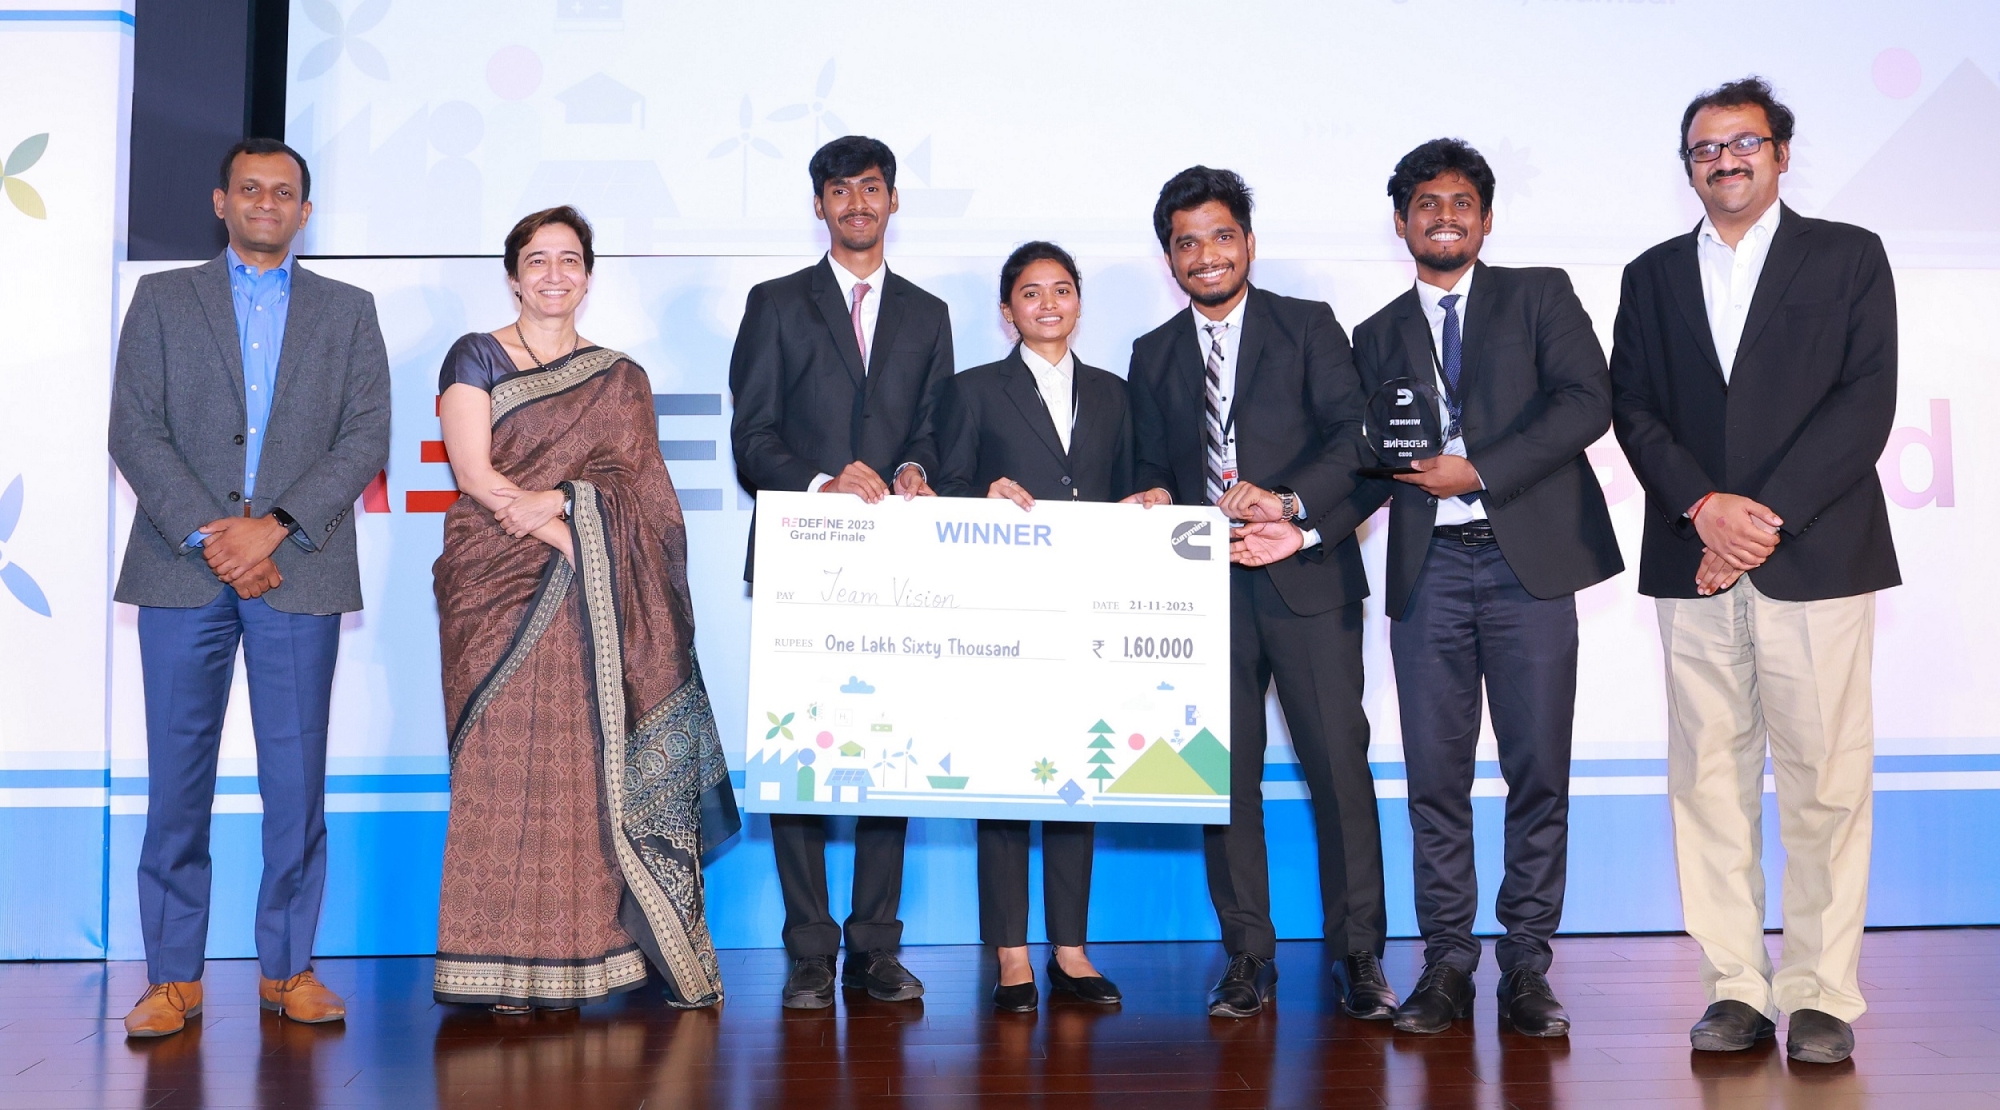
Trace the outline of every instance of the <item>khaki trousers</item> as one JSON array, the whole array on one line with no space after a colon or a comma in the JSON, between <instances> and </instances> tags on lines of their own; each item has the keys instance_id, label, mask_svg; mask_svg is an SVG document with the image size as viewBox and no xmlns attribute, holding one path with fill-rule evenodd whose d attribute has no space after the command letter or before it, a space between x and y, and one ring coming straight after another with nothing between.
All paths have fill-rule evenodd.
<instances>
[{"instance_id":1,"label":"khaki trousers","mask_svg":"<svg viewBox=\"0 0 2000 1110\"><path fill-rule=\"evenodd\" d=\"M1667 671L1669 718L1668 782L1685 925L1703 949L1702 975L1709 1002L1736 999L1771 1017L1809 1007L1851 1022L1866 1010L1858 978L1871 852L1873 749L1871 674L1874 621L1874 595L1805 602L1778 601L1761 594L1746 575L1730 590L1708 598L1656 600ZM1784 954L1775 975L1764 943L1765 879L1761 866L1762 784L1767 744L1774 771L1780 833L1787 857L1783 881Z\"/></svg>"}]
</instances>

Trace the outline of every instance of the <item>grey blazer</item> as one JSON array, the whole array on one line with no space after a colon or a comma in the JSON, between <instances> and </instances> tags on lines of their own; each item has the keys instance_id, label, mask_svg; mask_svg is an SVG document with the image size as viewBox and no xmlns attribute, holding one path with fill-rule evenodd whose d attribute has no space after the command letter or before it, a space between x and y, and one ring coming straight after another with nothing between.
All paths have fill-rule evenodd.
<instances>
[{"instance_id":1,"label":"grey blazer","mask_svg":"<svg viewBox=\"0 0 2000 1110\"><path fill-rule=\"evenodd\" d=\"M240 344L225 259L222 255L202 265L141 277L120 336L110 416L109 452L137 496L138 506L115 594L117 602L189 609L212 602L222 586L187 536L212 520L242 514L246 416ZM273 554L284 584L262 596L275 610L326 615L362 609L352 506L370 480L386 466L390 439L390 371L371 293L317 275L295 263L277 379L260 458L255 516L282 506L302 530Z\"/></svg>"}]
</instances>

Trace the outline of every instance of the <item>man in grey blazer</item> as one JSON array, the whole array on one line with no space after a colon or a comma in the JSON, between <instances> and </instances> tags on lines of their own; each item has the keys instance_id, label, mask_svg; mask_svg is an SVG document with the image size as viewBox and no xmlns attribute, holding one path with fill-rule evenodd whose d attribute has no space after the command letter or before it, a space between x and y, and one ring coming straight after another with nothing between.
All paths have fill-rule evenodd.
<instances>
[{"instance_id":1,"label":"man in grey blazer","mask_svg":"<svg viewBox=\"0 0 2000 1110\"><path fill-rule=\"evenodd\" d=\"M341 1020L345 1004L312 973L311 957L327 867L324 793L329 705L341 614L362 608L351 506L387 459L390 425L389 365L370 294L295 266L290 245L311 214L305 161L280 141L250 138L227 152L213 200L230 238L225 254L200 266L145 276L138 285L120 337L110 423L109 450L139 501L114 599L137 605L148 735L149 793L137 884L150 987L125 1020L129 1036L178 1033L200 1009L211 883L209 836L222 724L240 642L250 691L263 811L263 867L255 929L262 1007L306 1023Z\"/></svg>"}]
</instances>

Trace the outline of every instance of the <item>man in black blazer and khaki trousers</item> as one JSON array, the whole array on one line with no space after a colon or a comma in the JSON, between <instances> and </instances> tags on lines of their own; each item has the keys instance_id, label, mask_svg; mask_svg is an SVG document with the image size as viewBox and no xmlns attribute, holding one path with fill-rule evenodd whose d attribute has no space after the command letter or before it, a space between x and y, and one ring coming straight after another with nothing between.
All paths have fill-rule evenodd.
<instances>
[{"instance_id":1,"label":"man in black blazer and khaki trousers","mask_svg":"<svg viewBox=\"0 0 2000 1110\"><path fill-rule=\"evenodd\" d=\"M1649 249L1625 269L1611 361L1615 431L1648 497L1639 586L1657 605L1668 680L1668 779L1682 904L1688 931L1701 945L1708 1010L1690 1032L1695 1050L1743 1050L1774 1034L1776 1014L1788 1013L1787 1055L1802 1063L1839 1063L1853 1051L1852 1021L1866 1009L1857 973L1869 878L1874 734L1871 685L1874 592L1901 582L1876 464L1891 430L1896 394L1897 320L1892 276L1881 240L1858 227L1802 217L1777 199L1795 119L1760 78L1745 78L1696 97L1682 116L1680 156L1706 214L1696 229ZM1768 745L1785 850L1783 962L1774 975L1764 939L1765 880L1760 861L1762 779Z\"/></svg>"},{"instance_id":2,"label":"man in black blazer and khaki trousers","mask_svg":"<svg viewBox=\"0 0 2000 1110\"><path fill-rule=\"evenodd\" d=\"M933 494L927 479L938 467L932 414L937 395L954 370L949 314L944 302L885 269L885 225L897 207L894 154L878 140L848 135L824 145L810 161L815 211L832 233L829 255L815 265L752 288L731 360L732 448L739 479L748 490L789 490L854 495L874 504L893 491L905 498ZM907 818L862 816L856 823L852 910L844 927L848 955L841 982L886 1002L920 998L924 987L896 958L903 926L898 918ZM825 868L825 825L820 815L773 815L770 825L786 913L783 940L795 963L783 992L784 1007L811 1009L832 1005L834 963L844 932L830 916Z\"/></svg>"},{"instance_id":3,"label":"man in black blazer and khaki trousers","mask_svg":"<svg viewBox=\"0 0 2000 1110\"><path fill-rule=\"evenodd\" d=\"M1505 872L1495 907L1506 934L1496 945L1500 1013L1518 1033L1565 1036L1570 1025L1546 978L1565 892L1570 761L1578 660L1576 592L1623 569L1605 500L1584 451L1610 427L1610 388L1604 356L1589 319L1561 269L1494 269L1477 260L1492 221L1494 176L1481 154L1457 139L1422 143L1399 162L1389 184L1396 227L1416 262L1418 283L1356 329L1356 359L1369 393L1400 377L1432 384L1444 399L1445 454L1416 462L1418 473L1369 482L1360 496L1365 511L1391 499L1386 599L1407 770L1418 925L1426 941L1425 970L1394 1020L1399 1030L1432 1034L1469 1015L1481 944L1472 931L1478 905L1471 799L1484 684L1506 785Z\"/></svg>"},{"instance_id":4,"label":"man in black blazer and khaki trousers","mask_svg":"<svg viewBox=\"0 0 2000 1110\"><path fill-rule=\"evenodd\" d=\"M1208 879L1230 963L1209 997L1210 1015L1237 1018L1256 1015L1273 996L1277 977L1262 804L1266 693L1274 681L1315 811L1325 942L1340 957L1333 969L1350 1015L1387 1020L1396 1005L1379 966L1386 928L1379 821L1367 752L1369 728L1362 704L1362 602L1368 587L1354 533L1362 518L1355 505L1363 397L1347 338L1326 303L1277 296L1247 283L1254 254L1250 191L1235 172L1195 166L1169 180L1155 205L1154 224L1171 270L1192 305L1134 343L1128 382L1133 412L1136 486L1147 503L1216 504L1233 520L1231 551L1231 822L1203 828Z\"/></svg>"}]
</instances>

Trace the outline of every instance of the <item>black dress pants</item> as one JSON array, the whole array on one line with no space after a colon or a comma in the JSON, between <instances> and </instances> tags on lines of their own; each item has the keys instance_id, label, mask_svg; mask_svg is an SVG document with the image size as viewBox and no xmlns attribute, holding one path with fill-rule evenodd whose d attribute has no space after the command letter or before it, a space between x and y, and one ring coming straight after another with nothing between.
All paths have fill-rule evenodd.
<instances>
[{"instance_id":1,"label":"black dress pants","mask_svg":"<svg viewBox=\"0 0 2000 1110\"><path fill-rule=\"evenodd\" d=\"M977 866L982 943L999 947L1018 947L1028 944L1030 828L1026 820L980 820L977 827ZM1094 846L1094 823L1042 821L1044 913L1047 937L1052 945L1071 947L1086 944L1088 907Z\"/></svg>"},{"instance_id":2,"label":"black dress pants","mask_svg":"<svg viewBox=\"0 0 2000 1110\"><path fill-rule=\"evenodd\" d=\"M826 819L820 815L772 814L769 820L785 912L783 942L790 957L833 956L840 950L843 929L831 918L825 865ZM852 906L845 924L845 944L850 955L879 949L893 952L899 948L903 923L898 919L908 818L872 816L856 819Z\"/></svg>"},{"instance_id":3,"label":"black dress pants","mask_svg":"<svg viewBox=\"0 0 2000 1110\"><path fill-rule=\"evenodd\" d=\"M1362 606L1359 601L1326 613L1304 616L1294 613L1279 596L1266 570L1231 566L1231 822L1203 828L1208 881L1227 952L1275 957L1261 786L1266 742L1265 695L1273 680L1314 809L1325 941L1332 953L1382 952L1386 928L1380 829L1372 776L1367 760L1369 725L1363 708ZM1285 845L1282 850L1295 853L1304 845Z\"/></svg>"},{"instance_id":4,"label":"black dress pants","mask_svg":"<svg viewBox=\"0 0 2000 1110\"><path fill-rule=\"evenodd\" d=\"M1468 547L1456 540L1433 539L1405 616L1392 624L1391 637L1408 780L1418 925L1426 943L1426 963L1449 963L1471 974L1480 959L1481 944L1472 932L1478 905L1471 796L1480 726L1482 678L1493 721L1501 772L1506 782L1504 872L1495 913L1506 932L1495 948L1502 974L1520 967L1546 973L1552 961L1550 941L1560 922L1566 879L1570 761L1578 658L1578 627L1574 595L1538 600L1523 588L1495 543Z\"/></svg>"}]
</instances>

